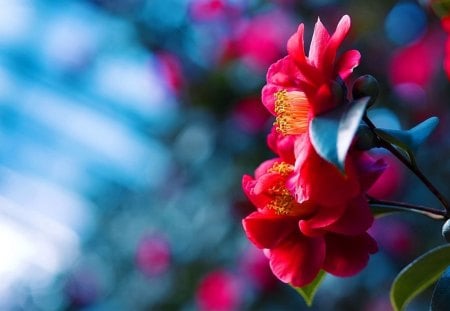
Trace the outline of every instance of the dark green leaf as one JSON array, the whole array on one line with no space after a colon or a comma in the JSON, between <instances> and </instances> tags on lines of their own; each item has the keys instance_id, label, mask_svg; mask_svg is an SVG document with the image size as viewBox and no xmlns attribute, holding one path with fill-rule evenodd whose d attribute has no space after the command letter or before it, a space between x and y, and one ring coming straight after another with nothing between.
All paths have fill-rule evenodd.
<instances>
[{"instance_id":1,"label":"dark green leaf","mask_svg":"<svg viewBox=\"0 0 450 311\"><path fill-rule=\"evenodd\" d=\"M303 298L308 306L311 306L315 295L320 285L324 279L326 275L326 273L322 270L321 270L313 282L306 286L300 288L298 287L293 287Z\"/></svg>"},{"instance_id":2,"label":"dark green leaf","mask_svg":"<svg viewBox=\"0 0 450 311\"><path fill-rule=\"evenodd\" d=\"M430 307L432 311L445 311L450 309L450 267L447 268L442 275L437 284L434 290L431 301Z\"/></svg>"},{"instance_id":3,"label":"dark green leaf","mask_svg":"<svg viewBox=\"0 0 450 311\"><path fill-rule=\"evenodd\" d=\"M434 130L438 124L439 120L437 117L431 117L412 128L408 130L397 130L385 129L379 128L375 129L375 133L384 140L394 145L407 155L411 163L415 166L415 158L414 153L417 149L431 134Z\"/></svg>"},{"instance_id":4,"label":"dark green leaf","mask_svg":"<svg viewBox=\"0 0 450 311\"><path fill-rule=\"evenodd\" d=\"M392 305L395 311L403 310L409 302L411 300L437 280L448 266L450 262L450 245L445 245L435 248L416 259L402 270L397 276L392 284L390 296Z\"/></svg>"},{"instance_id":5,"label":"dark green leaf","mask_svg":"<svg viewBox=\"0 0 450 311\"><path fill-rule=\"evenodd\" d=\"M330 111L320 115L312 119L309 129L309 133L311 138L311 142L318 154L324 159L338 167L342 171L344 171L344 164L347 153L366 109L369 99L367 96L348 104L341 105Z\"/></svg>"},{"instance_id":6,"label":"dark green leaf","mask_svg":"<svg viewBox=\"0 0 450 311\"><path fill-rule=\"evenodd\" d=\"M449 15L450 13L450 0L434 0L436 1L431 1L431 5L436 14L440 17L443 18Z\"/></svg>"}]
</instances>

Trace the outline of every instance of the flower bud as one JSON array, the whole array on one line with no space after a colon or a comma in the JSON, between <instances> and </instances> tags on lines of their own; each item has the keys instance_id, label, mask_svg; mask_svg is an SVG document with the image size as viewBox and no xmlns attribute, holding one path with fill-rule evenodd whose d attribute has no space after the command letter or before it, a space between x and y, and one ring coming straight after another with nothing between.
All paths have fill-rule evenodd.
<instances>
[{"instance_id":1,"label":"flower bud","mask_svg":"<svg viewBox=\"0 0 450 311\"><path fill-rule=\"evenodd\" d=\"M450 219L448 219L444 224L442 228L442 235L448 243L449 241L450 243Z\"/></svg>"},{"instance_id":2,"label":"flower bud","mask_svg":"<svg viewBox=\"0 0 450 311\"><path fill-rule=\"evenodd\" d=\"M379 93L379 85L377 81L373 76L369 75L365 75L360 77L355 81L353 85L352 92L353 99L358 99L369 96L370 98L368 105L368 108L374 104Z\"/></svg>"},{"instance_id":3,"label":"flower bud","mask_svg":"<svg viewBox=\"0 0 450 311\"><path fill-rule=\"evenodd\" d=\"M356 148L362 150L368 150L373 148L378 147L378 143L376 135L372 132L368 126L364 124L360 124L358 128L355 136L356 138Z\"/></svg>"}]
</instances>

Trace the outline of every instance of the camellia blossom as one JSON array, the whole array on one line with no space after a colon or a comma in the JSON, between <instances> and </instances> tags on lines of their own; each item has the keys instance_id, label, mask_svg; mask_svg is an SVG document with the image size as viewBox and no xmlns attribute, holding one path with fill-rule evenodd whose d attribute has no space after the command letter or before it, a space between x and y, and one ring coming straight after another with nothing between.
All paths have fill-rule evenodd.
<instances>
[{"instance_id":1,"label":"camellia blossom","mask_svg":"<svg viewBox=\"0 0 450 311\"><path fill-rule=\"evenodd\" d=\"M310 201L298 203L293 194L292 182L293 176L293 165L282 161L279 157L262 163L255 171L255 178L245 174L242 181L244 191L257 210L243 220L244 229L249 239L258 247L265 250L270 260L270 265L273 272L280 280L298 287L306 285L314 279L321 269L337 276L348 276L353 275L365 267L371 254L377 251L376 243L366 232L372 224L373 220L367 201L363 195L355 196L346 208L345 212L332 220L328 219L327 215L322 213L323 207ZM373 165L369 168L361 166L359 178L366 191L376 179L380 171L379 162L369 162L365 154L358 152L360 157L360 166Z\"/></svg>"},{"instance_id":2,"label":"camellia blossom","mask_svg":"<svg viewBox=\"0 0 450 311\"><path fill-rule=\"evenodd\" d=\"M279 157L264 162L256 169L254 178L245 174L242 183L244 191L257 210L243 220L244 229L248 238L268 256L272 272L282 281L301 288L314 280L321 269L337 276L351 276L365 267L371 254L377 251L377 245L367 232L374 220L365 193L385 169L383 160L375 161L363 152L351 147L345 160L345 174L318 154L311 142L309 135L309 124L314 117L326 112L345 102L344 82L359 63L360 53L355 50L350 50L337 57L337 50L350 30L350 18L344 15L331 36L320 21L316 22L308 57L304 51L304 24L299 25L297 32L287 41L288 55L270 66L267 75L267 82L262 91L262 102L275 118L274 126L268 137L268 145Z\"/></svg>"}]
</instances>

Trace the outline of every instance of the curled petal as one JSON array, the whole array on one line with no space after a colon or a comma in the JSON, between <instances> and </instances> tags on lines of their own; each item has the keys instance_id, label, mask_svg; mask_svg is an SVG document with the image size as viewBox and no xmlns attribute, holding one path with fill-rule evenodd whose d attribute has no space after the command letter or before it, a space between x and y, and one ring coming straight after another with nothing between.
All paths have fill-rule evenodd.
<instances>
[{"instance_id":1,"label":"curled petal","mask_svg":"<svg viewBox=\"0 0 450 311\"><path fill-rule=\"evenodd\" d=\"M353 71L354 68L358 66L360 62L361 56L360 52L356 50L350 50L343 53L337 62L336 67L337 74L344 80L348 78Z\"/></svg>"},{"instance_id":2,"label":"curled petal","mask_svg":"<svg viewBox=\"0 0 450 311\"><path fill-rule=\"evenodd\" d=\"M338 24L335 31L329 40L324 56L323 65L322 67L324 71L328 71L332 70L332 66L335 60L337 51L340 46L347 35L349 31L351 24L350 16L346 15L341 18Z\"/></svg>"},{"instance_id":3,"label":"curled petal","mask_svg":"<svg viewBox=\"0 0 450 311\"><path fill-rule=\"evenodd\" d=\"M364 195L360 195L352 201L348 207L345 212L337 221L326 228L326 230L344 235L358 235L365 232L369 229L372 224L374 219L370 208L367 200Z\"/></svg>"},{"instance_id":4,"label":"curled petal","mask_svg":"<svg viewBox=\"0 0 450 311\"><path fill-rule=\"evenodd\" d=\"M255 179L257 179L266 174L271 167L272 167L275 162L280 161L280 159L278 158L272 158L274 159L267 160L263 162L256 168L255 173Z\"/></svg>"},{"instance_id":5,"label":"curled petal","mask_svg":"<svg viewBox=\"0 0 450 311\"><path fill-rule=\"evenodd\" d=\"M302 287L313 281L319 272L323 264L325 257L325 243L322 237L313 238L301 236L300 234L296 234L285 240L285 241L269 251L270 265L273 273L282 281L297 287Z\"/></svg>"},{"instance_id":6,"label":"curled petal","mask_svg":"<svg viewBox=\"0 0 450 311\"><path fill-rule=\"evenodd\" d=\"M339 220L345 212L347 208L347 206L343 204L338 204L331 206L316 206L316 210L315 214L311 217L307 219L299 221L299 227L302 233L308 236L316 236L323 235L327 230L328 232L328 227Z\"/></svg>"},{"instance_id":7,"label":"curled petal","mask_svg":"<svg viewBox=\"0 0 450 311\"><path fill-rule=\"evenodd\" d=\"M366 153L362 152L357 152L360 154L355 157L357 160L357 169L360 183L362 191L367 191L376 181L385 170L387 167L387 163L382 158L375 160L370 156Z\"/></svg>"},{"instance_id":8,"label":"curled petal","mask_svg":"<svg viewBox=\"0 0 450 311\"><path fill-rule=\"evenodd\" d=\"M300 63L304 63L306 62L306 58L304 50L304 23L300 24L296 33L289 38L287 45L287 49L289 54L296 62Z\"/></svg>"},{"instance_id":9,"label":"curled petal","mask_svg":"<svg viewBox=\"0 0 450 311\"><path fill-rule=\"evenodd\" d=\"M279 155L282 160L293 165L295 162L294 147L295 137L291 135L286 136L282 135L277 132L275 127L272 127L271 131L267 137L267 143L270 149L274 152Z\"/></svg>"},{"instance_id":10,"label":"curled petal","mask_svg":"<svg viewBox=\"0 0 450 311\"><path fill-rule=\"evenodd\" d=\"M253 205L258 209L264 209L270 201L272 199L264 194L258 195L254 194L254 189L256 182L252 177L248 175L244 175L242 179L242 184L243 190L246 195Z\"/></svg>"},{"instance_id":11,"label":"curled petal","mask_svg":"<svg viewBox=\"0 0 450 311\"><path fill-rule=\"evenodd\" d=\"M369 259L369 255L374 253L378 250L376 242L371 236L366 233L356 236L346 236L331 234L326 235L325 239L326 243L326 258L323 267L324 270L336 276L345 277L354 275L362 270L367 264Z\"/></svg>"},{"instance_id":12,"label":"curled petal","mask_svg":"<svg viewBox=\"0 0 450 311\"><path fill-rule=\"evenodd\" d=\"M346 160L345 167L346 176L344 175L332 164L321 158L314 149L307 134L300 138L296 141L295 149L296 161L294 173L297 177L296 194L296 198L299 203L309 200L314 203L321 206L338 206L347 203L352 199L360 192L360 186L357 177L353 159L348 156Z\"/></svg>"},{"instance_id":13,"label":"curled petal","mask_svg":"<svg viewBox=\"0 0 450 311\"><path fill-rule=\"evenodd\" d=\"M276 247L294 232L296 231L296 222L292 218L286 217L278 217L267 215L258 212L254 212L242 220L242 223L246 234L250 241L257 247L262 249L266 248L270 249Z\"/></svg>"},{"instance_id":14,"label":"curled petal","mask_svg":"<svg viewBox=\"0 0 450 311\"><path fill-rule=\"evenodd\" d=\"M322 59L323 59L323 55L326 50L326 48L330 39L330 35L322 23L319 18L318 19L315 25L314 31L311 42L310 47L308 59L315 67L320 68Z\"/></svg>"}]
</instances>

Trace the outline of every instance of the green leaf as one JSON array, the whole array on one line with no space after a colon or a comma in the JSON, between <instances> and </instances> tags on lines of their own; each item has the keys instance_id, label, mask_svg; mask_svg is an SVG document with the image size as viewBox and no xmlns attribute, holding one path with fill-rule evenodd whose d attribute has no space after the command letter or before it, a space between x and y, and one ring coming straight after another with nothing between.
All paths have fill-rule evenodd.
<instances>
[{"instance_id":1,"label":"green leaf","mask_svg":"<svg viewBox=\"0 0 450 311\"><path fill-rule=\"evenodd\" d=\"M297 287L291 286L301 295L308 306L311 306L315 295L320 285L324 279L326 275L326 274L322 269L317 276L313 281L313 282L306 286L299 288L301 287Z\"/></svg>"},{"instance_id":2,"label":"green leaf","mask_svg":"<svg viewBox=\"0 0 450 311\"><path fill-rule=\"evenodd\" d=\"M436 0L431 2L431 5L436 14L441 18L448 16L450 12L450 0Z\"/></svg>"},{"instance_id":3,"label":"green leaf","mask_svg":"<svg viewBox=\"0 0 450 311\"><path fill-rule=\"evenodd\" d=\"M336 166L343 172L346 155L354 137L365 111L370 97L365 97L360 99L356 100L351 103L341 105L332 110L318 116L312 119L310 124L309 131L311 142L317 152L322 158Z\"/></svg>"},{"instance_id":4,"label":"green leaf","mask_svg":"<svg viewBox=\"0 0 450 311\"><path fill-rule=\"evenodd\" d=\"M442 275L439 280L433 292L430 307L431 311L444 311L450 309L450 267L447 268Z\"/></svg>"},{"instance_id":5,"label":"green leaf","mask_svg":"<svg viewBox=\"0 0 450 311\"><path fill-rule=\"evenodd\" d=\"M436 281L441 275L443 271L447 268L450 263L450 245L447 244L433 249L416 259L402 270L395 279L392 285L390 295L392 305L395 311L403 310L410 301Z\"/></svg>"},{"instance_id":6,"label":"green leaf","mask_svg":"<svg viewBox=\"0 0 450 311\"><path fill-rule=\"evenodd\" d=\"M396 130L377 128L374 130L377 135L384 140L394 145L407 155L411 163L415 166L415 158L414 153L418 148L431 134L439 123L439 119L436 117L431 117L426 120L420 123L414 127L408 130Z\"/></svg>"}]
</instances>

